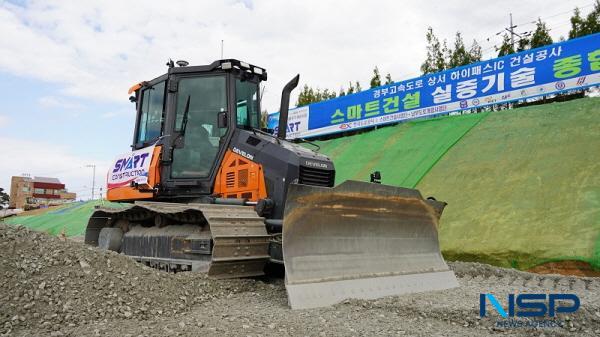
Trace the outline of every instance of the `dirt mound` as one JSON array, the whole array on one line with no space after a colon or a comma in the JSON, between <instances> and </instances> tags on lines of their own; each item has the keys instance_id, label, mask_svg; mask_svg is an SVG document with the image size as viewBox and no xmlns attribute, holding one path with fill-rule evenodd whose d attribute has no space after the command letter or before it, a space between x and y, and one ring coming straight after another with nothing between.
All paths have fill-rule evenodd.
<instances>
[{"instance_id":1,"label":"dirt mound","mask_svg":"<svg viewBox=\"0 0 600 337\"><path fill-rule=\"evenodd\" d=\"M67 326L75 326L106 318L145 319L156 316L171 316L186 311L191 307L217 298L231 296L238 292L254 288L259 282L249 279L242 279L226 281L212 281L201 274L193 273L168 274L144 266L116 253L103 251L75 242L66 241L21 227L0 225L0 272L1 278L0 299L0 332L6 333L18 327L23 328L39 327L51 330L59 330Z\"/></svg>"},{"instance_id":2,"label":"dirt mound","mask_svg":"<svg viewBox=\"0 0 600 337\"><path fill-rule=\"evenodd\" d=\"M78 242L68 241L23 228L0 225L0 335L21 336L106 336L110 337L161 336L346 336L402 335L409 336L479 336L497 334L527 336L600 335L600 279L535 274L476 263L457 262L449 263L459 279L460 287L441 291L411 294L374 300L349 300L331 307L294 311L289 309L283 280L278 278L210 280L197 273L174 274L153 270L116 253L101 251ZM581 309L574 314L560 315L555 318L561 325L553 328L508 328L496 325L504 320L490 308L489 316L479 317L479 293L494 293L504 305L507 295L513 293L576 293L581 301Z\"/></svg>"},{"instance_id":3,"label":"dirt mound","mask_svg":"<svg viewBox=\"0 0 600 337\"><path fill-rule=\"evenodd\" d=\"M532 268L528 270L529 272L543 274L551 274L570 275L581 276L596 277L600 277L600 271L594 270L592 266L588 263L581 261L571 261L564 261L550 262L539 265Z\"/></svg>"}]
</instances>

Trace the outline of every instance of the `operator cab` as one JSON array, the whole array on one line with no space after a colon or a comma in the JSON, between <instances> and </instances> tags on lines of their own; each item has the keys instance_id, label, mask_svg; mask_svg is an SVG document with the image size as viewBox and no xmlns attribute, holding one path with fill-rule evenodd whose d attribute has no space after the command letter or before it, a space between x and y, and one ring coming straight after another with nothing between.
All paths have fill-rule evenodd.
<instances>
[{"instance_id":1,"label":"operator cab","mask_svg":"<svg viewBox=\"0 0 600 337\"><path fill-rule=\"evenodd\" d=\"M139 83L130 89L130 93L135 92L131 100L136 102L137 116L132 149L137 150L154 144L161 145L161 186L167 194L205 195L211 193L211 187L224 152L236 128L249 130L260 129L260 82L267 79L267 74L265 69L238 60L229 59L216 61L207 66L187 66L187 62L178 60L176 68L171 60L168 64L169 68L167 73L150 81Z\"/></svg>"}]
</instances>

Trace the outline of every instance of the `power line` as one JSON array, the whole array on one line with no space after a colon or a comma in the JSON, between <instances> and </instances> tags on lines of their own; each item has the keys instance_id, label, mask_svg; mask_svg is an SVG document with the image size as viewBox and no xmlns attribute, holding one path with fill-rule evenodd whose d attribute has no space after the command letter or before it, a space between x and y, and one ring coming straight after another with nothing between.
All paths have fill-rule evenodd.
<instances>
[{"instance_id":1,"label":"power line","mask_svg":"<svg viewBox=\"0 0 600 337\"><path fill-rule=\"evenodd\" d=\"M485 47L487 43L499 36L503 32L510 31L509 27L516 28L518 27L537 23L537 19L532 21L528 21L517 24L514 24L494 34L482 39L474 39L482 48L482 54L490 50L495 49L497 50L497 42L493 42L489 47ZM545 21L548 19L556 17L567 14L573 13L575 9L565 11L547 16L542 17L538 17L539 20ZM549 31L557 28L566 26L570 23L570 19L566 21L563 20L547 27ZM595 2L579 7L575 7L581 10L595 5ZM532 32L531 30L526 32L528 37ZM514 43L513 48L514 50Z\"/></svg>"},{"instance_id":2,"label":"power line","mask_svg":"<svg viewBox=\"0 0 600 337\"><path fill-rule=\"evenodd\" d=\"M490 40L498 37L502 33L506 31L511 33L511 45L513 46L513 50L516 50L514 44L515 40L514 35L517 35L521 39L530 36L533 32L533 30L524 31L519 33L514 30L518 27L537 23L537 20L529 21L517 24L513 24L512 19L512 14L511 12L509 27L506 27L502 30L494 34L482 39L473 39L473 41L479 45L481 49L482 60L489 59L497 57L497 55L490 55L490 57L485 57L486 53L492 50L498 51L497 42L492 42ZM576 10L574 9L542 17L538 17L539 20L545 20L574 12ZM551 26L546 26L549 31L570 24L570 19L566 21L561 21L559 25L555 24ZM411 78L420 76L420 73L413 76L414 72L398 78ZM574 7L581 10L595 5L595 2L579 7ZM484 47L490 42L492 44Z\"/></svg>"},{"instance_id":3,"label":"power line","mask_svg":"<svg viewBox=\"0 0 600 337\"><path fill-rule=\"evenodd\" d=\"M45 176L53 176L60 175L65 173L70 172L83 168L83 166L79 166L81 167L74 167L57 171L50 172L46 172L42 173L44 177ZM38 174L34 173L33 173L34 176Z\"/></svg>"},{"instance_id":4,"label":"power line","mask_svg":"<svg viewBox=\"0 0 600 337\"><path fill-rule=\"evenodd\" d=\"M68 192L75 193L80 193L84 191L89 192L90 187L89 189L89 187L87 187L77 190L71 190Z\"/></svg>"},{"instance_id":5,"label":"power line","mask_svg":"<svg viewBox=\"0 0 600 337\"><path fill-rule=\"evenodd\" d=\"M571 10L570 10L559 13L552 15L544 17L539 17L540 20L544 20L566 14L569 14L575 11L575 9ZM538 21L535 20L533 21L524 22L519 24L517 25L525 25L534 24ZM577 7L575 8L581 9L593 6L596 3L592 3L581 7Z\"/></svg>"},{"instance_id":6,"label":"power line","mask_svg":"<svg viewBox=\"0 0 600 337\"><path fill-rule=\"evenodd\" d=\"M570 23L571 25L570 19L565 21L565 20L558 22L553 25L546 25L547 30L550 31L556 30L556 29L561 27L568 26ZM492 49L497 49L497 47L494 43L494 45L482 50L482 54L487 51L488 51ZM532 33L528 35L530 35L534 32L529 32Z\"/></svg>"},{"instance_id":7,"label":"power line","mask_svg":"<svg viewBox=\"0 0 600 337\"><path fill-rule=\"evenodd\" d=\"M570 20L569 22L564 23L560 25L556 25L550 28L548 28L549 31L553 31L552 30L557 28L566 26L570 24Z\"/></svg>"},{"instance_id":8,"label":"power line","mask_svg":"<svg viewBox=\"0 0 600 337\"><path fill-rule=\"evenodd\" d=\"M547 16L543 17L538 17L538 19L545 20L562 15L567 14L574 12L575 9L574 9L566 11ZM490 39L494 38L504 31L504 29L499 32L491 35L484 38L474 40L478 42L477 43L481 45L483 40L484 41L490 41ZM516 24L514 24L515 28L516 28L523 25L535 24L538 20L534 20L532 21L528 21ZM575 8L581 9L590 7L595 5L594 1L593 3L590 3L587 5Z\"/></svg>"},{"instance_id":9,"label":"power line","mask_svg":"<svg viewBox=\"0 0 600 337\"><path fill-rule=\"evenodd\" d=\"M505 27L504 29L497 33L496 32L496 36L499 35L505 31L509 32L510 34L512 50L514 51L515 49L515 34L518 38L519 36L519 41L528 36L532 33L530 32L523 32L519 34L519 33L515 32L515 28L519 27L518 26L513 24L512 15L512 13L509 13L510 20L509 23L509 27Z\"/></svg>"}]
</instances>

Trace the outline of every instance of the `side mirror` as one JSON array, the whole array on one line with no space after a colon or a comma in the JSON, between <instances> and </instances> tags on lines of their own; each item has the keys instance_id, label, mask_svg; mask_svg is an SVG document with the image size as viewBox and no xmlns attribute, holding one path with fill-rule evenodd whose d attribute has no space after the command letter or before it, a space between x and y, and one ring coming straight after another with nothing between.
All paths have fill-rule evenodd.
<instances>
[{"instance_id":1,"label":"side mirror","mask_svg":"<svg viewBox=\"0 0 600 337\"><path fill-rule=\"evenodd\" d=\"M217 118L217 124L218 128L227 128L228 124L227 112L226 111L222 111L218 113Z\"/></svg>"}]
</instances>

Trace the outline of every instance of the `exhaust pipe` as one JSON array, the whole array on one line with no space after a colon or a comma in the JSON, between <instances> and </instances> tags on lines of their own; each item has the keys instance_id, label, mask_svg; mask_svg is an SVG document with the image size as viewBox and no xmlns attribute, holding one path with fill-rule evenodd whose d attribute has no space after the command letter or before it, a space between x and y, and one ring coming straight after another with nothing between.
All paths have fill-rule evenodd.
<instances>
[{"instance_id":1,"label":"exhaust pipe","mask_svg":"<svg viewBox=\"0 0 600 337\"><path fill-rule=\"evenodd\" d=\"M299 73L289 82L285 85L282 91L281 102L279 113L279 118L277 138L285 140L286 136L287 128L288 115L290 94L297 86L299 82Z\"/></svg>"}]
</instances>

